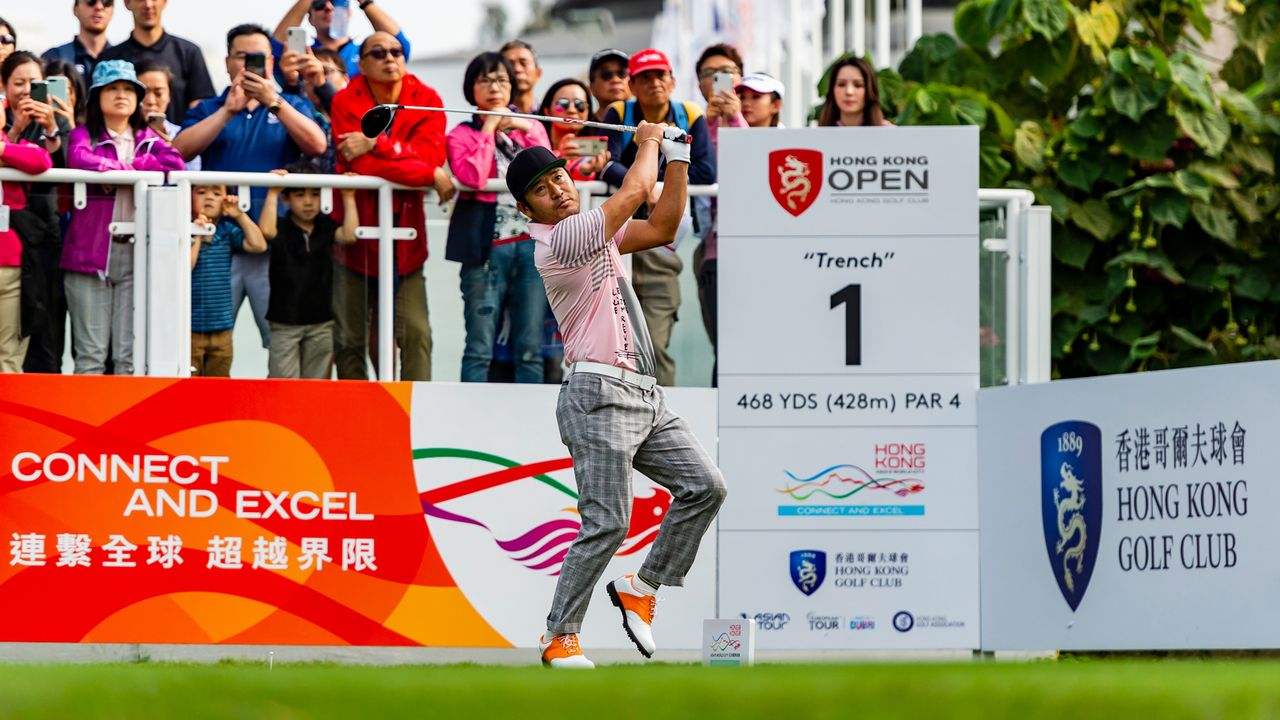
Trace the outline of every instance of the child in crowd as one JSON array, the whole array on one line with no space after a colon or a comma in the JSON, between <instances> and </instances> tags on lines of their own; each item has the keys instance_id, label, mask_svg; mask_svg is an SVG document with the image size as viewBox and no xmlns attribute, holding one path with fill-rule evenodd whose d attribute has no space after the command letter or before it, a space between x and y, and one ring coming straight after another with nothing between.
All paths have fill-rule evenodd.
<instances>
[{"instance_id":1,"label":"child in crowd","mask_svg":"<svg viewBox=\"0 0 1280 720\"><path fill-rule=\"evenodd\" d=\"M269 378L326 378L330 376L333 353L333 248L335 243L353 243L359 222L354 190L341 190L344 221L342 225L320 212L320 190L316 188L273 188L269 191L258 223L262 234L271 247L269 274L271 291L266 317L270 324ZM319 169L305 162L292 167L290 171L274 170L275 175L317 174ZM278 202L282 197L289 213L278 220Z\"/></svg>"},{"instance_id":2,"label":"child in crowd","mask_svg":"<svg viewBox=\"0 0 1280 720\"><path fill-rule=\"evenodd\" d=\"M103 374L109 354L117 375L133 375L134 305L133 297L134 251L132 234L111 234L111 223L133 223L136 214L131 186L112 188L92 187L85 207L73 212L63 246L61 262L72 330L76 374ZM145 87L138 81L133 64L123 60L107 60L96 65L88 96L86 124L73 130L69 137L68 166L75 169L97 171L128 170L164 172L183 169L181 155L145 124L141 108Z\"/></svg>"},{"instance_id":3,"label":"child in crowd","mask_svg":"<svg viewBox=\"0 0 1280 720\"><path fill-rule=\"evenodd\" d=\"M462 382L488 382L500 312L505 304L510 315L516 382L541 383L543 379L542 339L547 303L543 283L534 263L535 243L529 238L527 218L519 212L510 193L464 192L454 208L446 246L446 258L462 263L461 278L466 336L461 372ZM540 123L518 118L478 115L454 128L446 138L449 166L462 184L475 188L483 187L490 179L505 177L508 165L521 150L534 146L551 147L545 130ZM482 111L504 111L510 105L514 73L508 60L498 53L481 53L466 68L463 88L466 99Z\"/></svg>"},{"instance_id":4,"label":"child in crowd","mask_svg":"<svg viewBox=\"0 0 1280 720\"><path fill-rule=\"evenodd\" d=\"M240 209L238 196L228 195L224 185L197 185L192 187L192 205L196 224L204 226L214 224L214 235L200 235L193 240L192 251L191 305L192 313L192 346L191 359L193 376L229 377L233 358L232 333L234 322L231 288L231 259L233 249L254 253L264 252L268 247L262 233L249 216Z\"/></svg>"}]
</instances>

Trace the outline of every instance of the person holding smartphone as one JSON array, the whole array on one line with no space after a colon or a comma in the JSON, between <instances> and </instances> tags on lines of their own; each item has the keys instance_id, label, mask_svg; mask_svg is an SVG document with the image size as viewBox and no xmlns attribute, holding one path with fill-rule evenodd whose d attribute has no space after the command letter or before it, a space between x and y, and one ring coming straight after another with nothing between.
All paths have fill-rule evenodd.
<instances>
[{"instance_id":1,"label":"person holding smartphone","mask_svg":"<svg viewBox=\"0 0 1280 720\"><path fill-rule=\"evenodd\" d=\"M271 52L279 59L287 49L289 28L299 28L305 18L316 31L316 38L311 47L315 49L324 48L338 52L345 62L346 70L349 78L359 74L360 48L364 41L355 41L349 34L333 32L335 8L331 0L295 0L271 35ZM373 0L359 0L354 2L365 15L374 31L390 34L397 40L407 59L410 55L411 45L398 23L380 6Z\"/></svg>"},{"instance_id":2,"label":"person holding smartphone","mask_svg":"<svg viewBox=\"0 0 1280 720\"><path fill-rule=\"evenodd\" d=\"M462 382L488 382L498 322L505 305L510 317L516 383L541 383L543 379L542 339L546 307L545 290L533 261L533 244L527 231L527 219L517 210L515 199L506 193L464 192L458 201L449 228L445 258L462 263L460 274L466 332L461 372ZM446 140L450 168L461 183L477 189L493 178L505 178L508 165L521 150L535 146L550 148L546 131L537 120L480 115L453 128ZM509 60L499 53L485 52L473 59L465 71L463 93L480 110L503 110L510 104L515 72Z\"/></svg>"},{"instance_id":3,"label":"person holding smartphone","mask_svg":"<svg viewBox=\"0 0 1280 720\"><path fill-rule=\"evenodd\" d=\"M136 64L137 77L147 90L141 103L146 124L166 142L173 144L174 140L182 128L168 119L165 111L171 101L171 89L174 78L172 73L168 68L148 59ZM197 157L185 162L185 169L191 171L199 171L202 167L201 157Z\"/></svg>"},{"instance_id":4,"label":"person holding smartphone","mask_svg":"<svg viewBox=\"0 0 1280 720\"><path fill-rule=\"evenodd\" d=\"M201 155L203 169L212 171L267 172L294 164L304 156L310 157L324 154L328 144L326 135L314 118L315 110L309 101L298 95L278 92L273 79L274 63L267 29L253 24L242 24L228 31L226 69L232 84L222 95L204 100L189 112L174 143L188 162ZM235 253L232 264L233 311L237 314L245 298L249 300L264 348L270 347L270 331L266 316L269 300L269 261L265 255ZM256 222L266 197L266 188L253 188L251 195L250 217Z\"/></svg>"},{"instance_id":5,"label":"person holding smartphone","mask_svg":"<svg viewBox=\"0 0 1280 720\"><path fill-rule=\"evenodd\" d=\"M557 155L568 159L567 169L575 181L593 180L608 161L608 138L602 135L591 135L589 130L584 132L582 126L567 122L544 122L550 136L552 149ZM594 117L593 102L589 87L581 81L573 78L565 78L553 84L544 97L538 111L540 115L585 121Z\"/></svg>"},{"instance_id":6,"label":"person holding smartphone","mask_svg":"<svg viewBox=\"0 0 1280 720\"><path fill-rule=\"evenodd\" d=\"M24 272L24 256L29 256L29 249L18 231L27 207L28 184L4 181L0 186L3 196L0 200L0 373L21 373L29 344L31 307L24 308L24 297L30 289L26 287L24 276L31 277L30 272ZM43 148L23 140L9 142L5 134L0 133L0 168L8 167L31 175L40 174L52 167L52 159Z\"/></svg>"}]
</instances>

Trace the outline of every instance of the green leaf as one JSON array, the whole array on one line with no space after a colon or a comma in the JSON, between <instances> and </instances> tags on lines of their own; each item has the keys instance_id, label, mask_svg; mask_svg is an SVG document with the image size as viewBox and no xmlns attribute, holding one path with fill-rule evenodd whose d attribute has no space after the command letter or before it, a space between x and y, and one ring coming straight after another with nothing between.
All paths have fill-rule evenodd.
<instances>
[{"instance_id":1,"label":"green leaf","mask_svg":"<svg viewBox=\"0 0 1280 720\"><path fill-rule=\"evenodd\" d=\"M1183 195L1165 191L1157 193L1150 205L1150 212L1153 220L1160 225L1167 225L1179 228L1183 227L1190 210L1190 201Z\"/></svg>"},{"instance_id":2,"label":"green leaf","mask_svg":"<svg viewBox=\"0 0 1280 720\"><path fill-rule=\"evenodd\" d=\"M1245 268L1240 278L1232 284L1232 291L1240 297L1261 302L1265 301L1271 290L1271 284L1265 271L1255 265L1251 265Z\"/></svg>"},{"instance_id":3,"label":"green leaf","mask_svg":"<svg viewBox=\"0 0 1280 720\"><path fill-rule=\"evenodd\" d=\"M1065 158L1059 161L1057 169L1061 180L1071 186L1086 192L1091 191L1094 184L1101 175L1103 169L1101 163L1096 160L1081 157L1075 159Z\"/></svg>"},{"instance_id":4,"label":"green leaf","mask_svg":"<svg viewBox=\"0 0 1280 720\"><path fill-rule=\"evenodd\" d=\"M937 102L925 88L921 87L916 89L913 94L912 99L918 109L925 114L930 114L936 112L938 108Z\"/></svg>"},{"instance_id":5,"label":"green leaf","mask_svg":"<svg viewBox=\"0 0 1280 720\"><path fill-rule=\"evenodd\" d=\"M1234 140L1231 145L1231 149L1236 158L1258 171L1271 175L1275 175L1275 165L1272 153L1264 146L1252 143L1245 140Z\"/></svg>"},{"instance_id":6,"label":"green leaf","mask_svg":"<svg viewBox=\"0 0 1280 720\"><path fill-rule=\"evenodd\" d=\"M1164 100L1170 84L1144 75L1136 75L1131 82L1118 81L1110 87L1110 101L1117 111L1136 122L1146 113L1154 108Z\"/></svg>"},{"instance_id":7,"label":"green leaf","mask_svg":"<svg viewBox=\"0 0 1280 720\"><path fill-rule=\"evenodd\" d=\"M1044 160L1043 156L1046 140L1043 128L1038 124L1032 121L1024 121L1018 128L1015 134L1014 146L1015 156L1023 166L1038 172L1044 169Z\"/></svg>"},{"instance_id":8,"label":"green leaf","mask_svg":"<svg viewBox=\"0 0 1280 720\"><path fill-rule=\"evenodd\" d=\"M1187 169L1200 175L1210 182L1214 186L1231 189L1239 187L1240 183L1238 179L1230 168L1220 163L1198 160L1189 164Z\"/></svg>"},{"instance_id":9,"label":"green leaf","mask_svg":"<svg viewBox=\"0 0 1280 720\"><path fill-rule=\"evenodd\" d=\"M1106 241L1113 235L1122 229L1125 224L1124 220L1115 216L1106 202L1098 199L1090 199L1072 208L1069 215L1071 221L1100 241Z\"/></svg>"},{"instance_id":10,"label":"green leaf","mask_svg":"<svg viewBox=\"0 0 1280 720\"><path fill-rule=\"evenodd\" d=\"M1010 163L1002 157L1000 146L983 144L980 149L980 186L986 188L1001 187L1012 167Z\"/></svg>"},{"instance_id":11,"label":"green leaf","mask_svg":"<svg viewBox=\"0 0 1280 720\"><path fill-rule=\"evenodd\" d=\"M1237 236L1237 220L1228 210L1210 205L1204 202L1194 202L1191 208L1191 213L1203 230L1210 236L1221 241L1230 246L1234 246Z\"/></svg>"},{"instance_id":12,"label":"green leaf","mask_svg":"<svg viewBox=\"0 0 1280 720\"><path fill-rule=\"evenodd\" d=\"M1032 183L1031 188L1035 193L1038 201L1050 207L1055 220L1062 222L1067 219L1072 203L1068 196L1052 182L1046 180L1042 177L1037 177Z\"/></svg>"},{"instance_id":13,"label":"green leaf","mask_svg":"<svg viewBox=\"0 0 1280 720\"><path fill-rule=\"evenodd\" d=\"M1215 106L1207 75L1202 69L1183 63L1172 63L1171 68L1172 77L1174 83L1186 98L1194 102L1205 110L1213 110Z\"/></svg>"},{"instance_id":14,"label":"green leaf","mask_svg":"<svg viewBox=\"0 0 1280 720\"><path fill-rule=\"evenodd\" d=\"M1023 18L1032 29L1051 41L1055 39L1065 31L1069 23L1071 17L1066 4L1063 0L1022 0Z\"/></svg>"},{"instance_id":15,"label":"green leaf","mask_svg":"<svg viewBox=\"0 0 1280 720\"><path fill-rule=\"evenodd\" d=\"M994 29L998 29L1009 17L1014 4L1014 0L994 0L990 6L987 13L987 24Z\"/></svg>"},{"instance_id":16,"label":"green leaf","mask_svg":"<svg viewBox=\"0 0 1280 720\"><path fill-rule=\"evenodd\" d=\"M1108 54L1108 62L1112 70L1121 75L1127 78L1133 74L1138 67L1133 57L1128 48L1118 48L1111 50Z\"/></svg>"},{"instance_id":17,"label":"green leaf","mask_svg":"<svg viewBox=\"0 0 1280 720\"><path fill-rule=\"evenodd\" d=\"M1186 281L1174 266L1172 261L1165 255L1157 251L1137 250L1130 250L1114 257L1103 266L1108 269L1123 268L1136 265L1152 269L1174 284L1181 284Z\"/></svg>"},{"instance_id":18,"label":"green leaf","mask_svg":"<svg viewBox=\"0 0 1280 720\"><path fill-rule=\"evenodd\" d=\"M1135 361L1146 359L1154 355L1158 349L1158 344L1162 334L1159 330L1154 333L1138 338L1131 344L1129 353L1130 359Z\"/></svg>"},{"instance_id":19,"label":"green leaf","mask_svg":"<svg viewBox=\"0 0 1280 720\"><path fill-rule=\"evenodd\" d=\"M1103 118L1099 116L1095 116L1092 112L1081 112L1068 126L1068 131L1079 137L1087 139L1092 139L1105 129L1105 123Z\"/></svg>"},{"instance_id":20,"label":"green leaf","mask_svg":"<svg viewBox=\"0 0 1280 720\"><path fill-rule=\"evenodd\" d=\"M1221 153L1230 137L1230 126L1224 114L1219 110L1208 111L1178 102L1175 108L1175 116L1182 131L1198 144L1205 153L1211 157L1216 157Z\"/></svg>"},{"instance_id":21,"label":"green leaf","mask_svg":"<svg viewBox=\"0 0 1280 720\"><path fill-rule=\"evenodd\" d=\"M1210 201L1212 191L1212 187L1207 180L1193 171L1183 169L1173 174L1173 185L1184 195L1201 200L1206 203Z\"/></svg>"},{"instance_id":22,"label":"green leaf","mask_svg":"<svg viewBox=\"0 0 1280 720\"><path fill-rule=\"evenodd\" d=\"M1253 131L1260 130L1264 123L1262 113L1252 99L1243 93L1230 89L1225 89L1218 94L1223 109L1247 129Z\"/></svg>"},{"instance_id":23,"label":"green leaf","mask_svg":"<svg viewBox=\"0 0 1280 720\"><path fill-rule=\"evenodd\" d=\"M992 0L966 0L957 6L953 25L956 35L969 46L977 48L986 48L991 41L993 27L988 21L988 14L993 4Z\"/></svg>"},{"instance_id":24,"label":"green leaf","mask_svg":"<svg viewBox=\"0 0 1280 720\"><path fill-rule=\"evenodd\" d=\"M1051 42L1036 34L1023 48L1025 52L1022 55L1034 77L1046 86L1058 85L1074 68L1078 42L1073 34L1063 33Z\"/></svg>"},{"instance_id":25,"label":"green leaf","mask_svg":"<svg viewBox=\"0 0 1280 720\"><path fill-rule=\"evenodd\" d=\"M1064 265L1078 269L1083 271L1096 244L1087 236L1068 227L1064 227L1061 231L1055 231L1052 246L1052 252L1055 259Z\"/></svg>"},{"instance_id":26,"label":"green leaf","mask_svg":"<svg viewBox=\"0 0 1280 720\"><path fill-rule=\"evenodd\" d=\"M1237 45L1232 55L1219 71L1219 77L1223 80L1232 88L1239 90L1244 90L1260 80L1263 74L1263 67L1256 54L1252 49L1244 45Z\"/></svg>"},{"instance_id":27,"label":"green leaf","mask_svg":"<svg viewBox=\"0 0 1280 720\"><path fill-rule=\"evenodd\" d=\"M1263 77L1266 87L1273 90L1280 86L1280 40L1275 40L1267 49L1263 66Z\"/></svg>"},{"instance_id":28,"label":"green leaf","mask_svg":"<svg viewBox=\"0 0 1280 720\"><path fill-rule=\"evenodd\" d=\"M1262 214L1256 203L1252 201L1239 191L1235 190L1228 190L1227 196L1238 215L1248 223L1257 223L1262 221Z\"/></svg>"},{"instance_id":29,"label":"green leaf","mask_svg":"<svg viewBox=\"0 0 1280 720\"><path fill-rule=\"evenodd\" d=\"M1176 119L1164 112L1152 112L1140 124L1124 119L1119 120L1116 127L1116 142L1125 152L1134 158L1148 162L1159 162L1164 160L1170 147L1177 138L1178 128Z\"/></svg>"},{"instance_id":30,"label":"green leaf","mask_svg":"<svg viewBox=\"0 0 1280 720\"><path fill-rule=\"evenodd\" d=\"M1171 325L1170 330L1174 336L1195 348L1210 352L1216 352L1212 345L1189 331L1179 326Z\"/></svg>"},{"instance_id":31,"label":"green leaf","mask_svg":"<svg viewBox=\"0 0 1280 720\"><path fill-rule=\"evenodd\" d=\"M969 97L960 97L953 100L956 116L965 124L976 125L980 127L985 126L987 115L986 109L980 100Z\"/></svg>"},{"instance_id":32,"label":"green leaf","mask_svg":"<svg viewBox=\"0 0 1280 720\"><path fill-rule=\"evenodd\" d=\"M1121 26L1119 16L1109 2L1090 2L1089 12L1073 11L1077 33L1082 43L1089 47L1094 63L1100 65L1106 62L1106 54L1118 39Z\"/></svg>"}]
</instances>

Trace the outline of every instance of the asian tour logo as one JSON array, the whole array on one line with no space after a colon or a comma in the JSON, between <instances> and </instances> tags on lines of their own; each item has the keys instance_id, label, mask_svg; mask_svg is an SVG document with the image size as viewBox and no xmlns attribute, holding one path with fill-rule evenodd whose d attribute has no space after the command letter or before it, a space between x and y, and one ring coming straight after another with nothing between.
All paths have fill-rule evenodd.
<instances>
[{"instance_id":1,"label":"asian tour logo","mask_svg":"<svg viewBox=\"0 0 1280 720\"><path fill-rule=\"evenodd\" d=\"M773 151L769 154L769 185L775 199L784 210L794 216L799 216L812 206L820 193L823 174L823 154L817 150L792 148Z\"/></svg>"},{"instance_id":2,"label":"asian tour logo","mask_svg":"<svg viewBox=\"0 0 1280 720\"><path fill-rule=\"evenodd\" d=\"M790 572L791 578L796 587L806 596L810 596L820 588L825 578L826 572L826 552L814 550L798 550L790 553Z\"/></svg>"},{"instance_id":3,"label":"asian tour logo","mask_svg":"<svg viewBox=\"0 0 1280 720\"><path fill-rule=\"evenodd\" d=\"M799 476L786 470L787 482L775 491L788 497L794 502L777 506L778 516L924 516L926 506L918 504L877 504L873 498L885 497L910 498L924 491L924 481L917 477L888 477L888 471L881 469L881 446L877 446L876 464L881 477L875 477L861 467L851 464L832 465L808 476ZM917 442L918 463L922 469L925 455L924 444ZM864 498L870 499L869 503L857 503Z\"/></svg>"},{"instance_id":4,"label":"asian tour logo","mask_svg":"<svg viewBox=\"0 0 1280 720\"><path fill-rule=\"evenodd\" d=\"M424 514L427 518L477 527L488 534L497 547L513 561L531 571L557 576L569 548L581 528L581 520L575 507L564 506L556 512L555 507L569 501L576 505L578 494L570 487L552 477L550 473L572 468L572 459L567 457L526 464L485 452L455 448L423 448L412 451L415 461L447 459L475 461L498 467L495 471L464 479L421 493L420 498ZM545 489L547 515L538 518L532 509L524 524L500 528L476 513L453 508L453 503L487 491L513 487L516 483L536 483ZM633 497L630 525L625 539L615 554L620 557L637 553L653 543L672 500L671 494L659 487Z\"/></svg>"},{"instance_id":5,"label":"asian tour logo","mask_svg":"<svg viewBox=\"0 0 1280 720\"><path fill-rule=\"evenodd\" d=\"M1074 612L1083 598L1095 566L1099 544L1103 509L1101 445L1101 432L1097 426L1083 421L1064 421L1048 427L1041 435L1041 459L1042 515L1046 547L1055 578L1066 602Z\"/></svg>"}]
</instances>

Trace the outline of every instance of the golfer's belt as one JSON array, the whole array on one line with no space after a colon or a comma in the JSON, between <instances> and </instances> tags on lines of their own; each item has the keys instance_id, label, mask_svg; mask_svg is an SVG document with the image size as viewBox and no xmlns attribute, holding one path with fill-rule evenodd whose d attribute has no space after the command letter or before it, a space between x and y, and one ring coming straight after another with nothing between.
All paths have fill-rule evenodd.
<instances>
[{"instance_id":1,"label":"golfer's belt","mask_svg":"<svg viewBox=\"0 0 1280 720\"><path fill-rule=\"evenodd\" d=\"M607 376L647 391L656 386L656 377L642 374L622 368L601 363L589 362L575 362L569 369L569 375L580 373L586 373Z\"/></svg>"}]
</instances>

